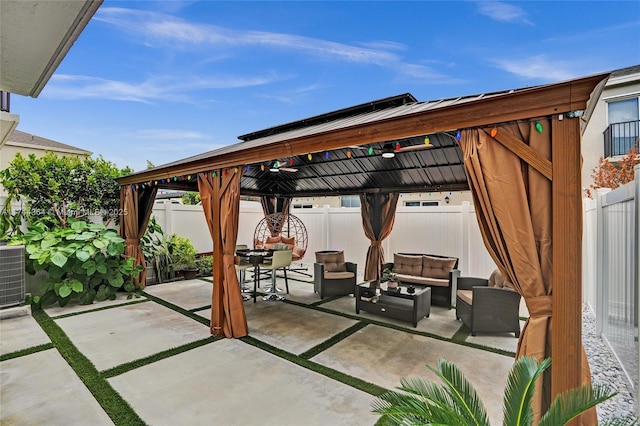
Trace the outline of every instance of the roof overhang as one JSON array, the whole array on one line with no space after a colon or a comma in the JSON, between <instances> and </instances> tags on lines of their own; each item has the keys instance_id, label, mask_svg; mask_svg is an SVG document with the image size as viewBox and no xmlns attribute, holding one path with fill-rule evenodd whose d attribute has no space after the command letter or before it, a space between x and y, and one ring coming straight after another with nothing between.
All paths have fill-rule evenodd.
<instances>
[{"instance_id":1,"label":"roof overhang","mask_svg":"<svg viewBox=\"0 0 640 426\"><path fill-rule=\"evenodd\" d=\"M34 97L38 96L75 41L104 0L1 0L0 5L0 91Z\"/></svg>"},{"instance_id":2,"label":"roof overhang","mask_svg":"<svg viewBox=\"0 0 640 426\"><path fill-rule=\"evenodd\" d=\"M121 185L146 183L168 188L196 190L195 173L235 167L249 167L241 181L241 192L246 195L260 195L309 196L335 194L351 194L375 191L421 192L462 190L468 188L464 170L462 154L455 139L456 131L468 128L485 127L586 109L593 91L608 77L606 73L548 85L435 101L410 103L260 137L127 176L118 180ZM381 149L386 142L415 145L425 138L429 134L434 149L403 153L386 162L378 156L368 155L366 150L354 149L354 145ZM282 160L299 170L295 173L281 172L272 174L267 166L274 160Z\"/></svg>"}]
</instances>

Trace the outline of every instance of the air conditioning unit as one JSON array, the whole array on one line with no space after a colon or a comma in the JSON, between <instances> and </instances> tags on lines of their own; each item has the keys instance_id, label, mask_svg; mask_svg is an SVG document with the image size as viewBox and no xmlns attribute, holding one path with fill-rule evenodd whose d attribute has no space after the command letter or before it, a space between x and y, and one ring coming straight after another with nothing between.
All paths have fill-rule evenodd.
<instances>
[{"instance_id":1,"label":"air conditioning unit","mask_svg":"<svg viewBox=\"0 0 640 426\"><path fill-rule=\"evenodd\" d=\"M25 267L24 246L0 246L0 308L18 305L24 302L25 296Z\"/></svg>"}]
</instances>

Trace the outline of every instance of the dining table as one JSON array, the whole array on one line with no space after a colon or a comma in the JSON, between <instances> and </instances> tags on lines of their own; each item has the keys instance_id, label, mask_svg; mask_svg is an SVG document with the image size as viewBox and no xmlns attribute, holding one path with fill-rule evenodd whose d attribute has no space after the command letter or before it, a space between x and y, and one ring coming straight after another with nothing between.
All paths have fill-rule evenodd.
<instances>
[{"instance_id":1,"label":"dining table","mask_svg":"<svg viewBox=\"0 0 640 426\"><path fill-rule=\"evenodd\" d=\"M257 283L260 281L260 264L271 258L273 254L273 250L265 249L241 249L236 251L236 255L243 258L247 258L249 263L254 267L254 285L253 298L255 304L256 302ZM270 290L275 293L275 286ZM243 300L249 300L250 298L245 299L245 296L243 296Z\"/></svg>"}]
</instances>

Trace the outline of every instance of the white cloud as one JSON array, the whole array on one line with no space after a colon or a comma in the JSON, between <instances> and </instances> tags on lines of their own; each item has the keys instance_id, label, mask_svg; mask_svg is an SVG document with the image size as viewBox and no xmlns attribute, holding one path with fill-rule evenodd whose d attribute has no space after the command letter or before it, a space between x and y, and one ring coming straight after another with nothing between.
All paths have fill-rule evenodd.
<instances>
[{"instance_id":1,"label":"white cloud","mask_svg":"<svg viewBox=\"0 0 640 426\"><path fill-rule=\"evenodd\" d=\"M503 2L497 1L479 1L478 4L479 12L497 21L505 22L522 23L529 25L534 25L528 19L525 11L517 6Z\"/></svg>"},{"instance_id":2,"label":"white cloud","mask_svg":"<svg viewBox=\"0 0 640 426\"><path fill-rule=\"evenodd\" d=\"M407 75L406 69L411 69L410 74L417 79L421 74L426 78L425 82L431 82L433 75L438 76L436 83L455 80L422 66L405 62L395 51L407 50L403 44L391 41L374 41L358 43L363 47L291 34L249 30L245 31L226 28L217 25L192 23L176 17L158 13L120 8L101 8L94 19L113 25L134 35L134 39L142 39L147 44L168 49L200 49L207 55L220 55L220 52L212 52L212 48L264 47L279 50L300 52L302 54L329 60L372 65L400 71L400 75Z\"/></svg>"},{"instance_id":3,"label":"white cloud","mask_svg":"<svg viewBox=\"0 0 640 426\"><path fill-rule=\"evenodd\" d=\"M517 59L499 59L494 61L497 67L508 72L527 79L536 79L544 81L561 81L570 79L582 74L578 65L572 65L569 61L556 60L552 60L541 54L536 56L528 57Z\"/></svg>"},{"instance_id":4,"label":"white cloud","mask_svg":"<svg viewBox=\"0 0 640 426\"><path fill-rule=\"evenodd\" d=\"M142 129L124 136L128 136L139 139L166 140L174 140L197 139L205 139L209 138L209 135L194 131L177 129Z\"/></svg>"},{"instance_id":5,"label":"white cloud","mask_svg":"<svg viewBox=\"0 0 640 426\"><path fill-rule=\"evenodd\" d=\"M191 102L190 93L203 90L236 88L265 85L275 81L279 81L283 79L275 74L254 77L220 76L195 77L191 76L169 77L153 77L139 83L133 83L87 76L62 74L55 74L43 93L47 97L62 99L94 98L149 103L156 101Z\"/></svg>"}]
</instances>

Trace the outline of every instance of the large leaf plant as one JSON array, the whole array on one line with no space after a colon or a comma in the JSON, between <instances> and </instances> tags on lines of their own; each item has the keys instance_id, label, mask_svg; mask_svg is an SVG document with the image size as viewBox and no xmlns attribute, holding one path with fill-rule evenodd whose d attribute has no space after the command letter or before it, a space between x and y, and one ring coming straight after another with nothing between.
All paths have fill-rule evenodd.
<instances>
[{"instance_id":1,"label":"large leaf plant","mask_svg":"<svg viewBox=\"0 0 640 426\"><path fill-rule=\"evenodd\" d=\"M490 425L486 410L476 391L456 365L444 359L439 359L437 368L427 367L441 379L443 385L418 377L406 377L401 379L400 392L393 391L383 394L372 403L374 411L382 415L389 425L463 425L486 426ZM525 356L516 360L509 374L503 400L503 426L528 426L533 424L534 415L531 403L535 390L535 382L549 366L552 361L548 358L539 363L534 357ZM584 412L615 395L604 385L585 385L558 395L540 421L538 426L563 426ZM637 419L626 418L609 421L607 425L637 425Z\"/></svg>"},{"instance_id":2,"label":"large leaf plant","mask_svg":"<svg viewBox=\"0 0 640 426\"><path fill-rule=\"evenodd\" d=\"M25 234L12 239L11 244L24 244L27 255L26 269L30 274L43 270L48 272L48 277L41 285L41 296L35 296L28 302L38 305L47 306L57 302L61 307L75 299L81 304L90 304L97 300L115 299L117 291L122 289L128 292L130 298L136 290L133 279L138 276L142 269L141 265L134 265L134 258L124 256L124 240L114 231L101 224L88 223L84 221L69 219L70 227L66 228L48 226L46 221L38 222L30 226Z\"/></svg>"}]
</instances>

